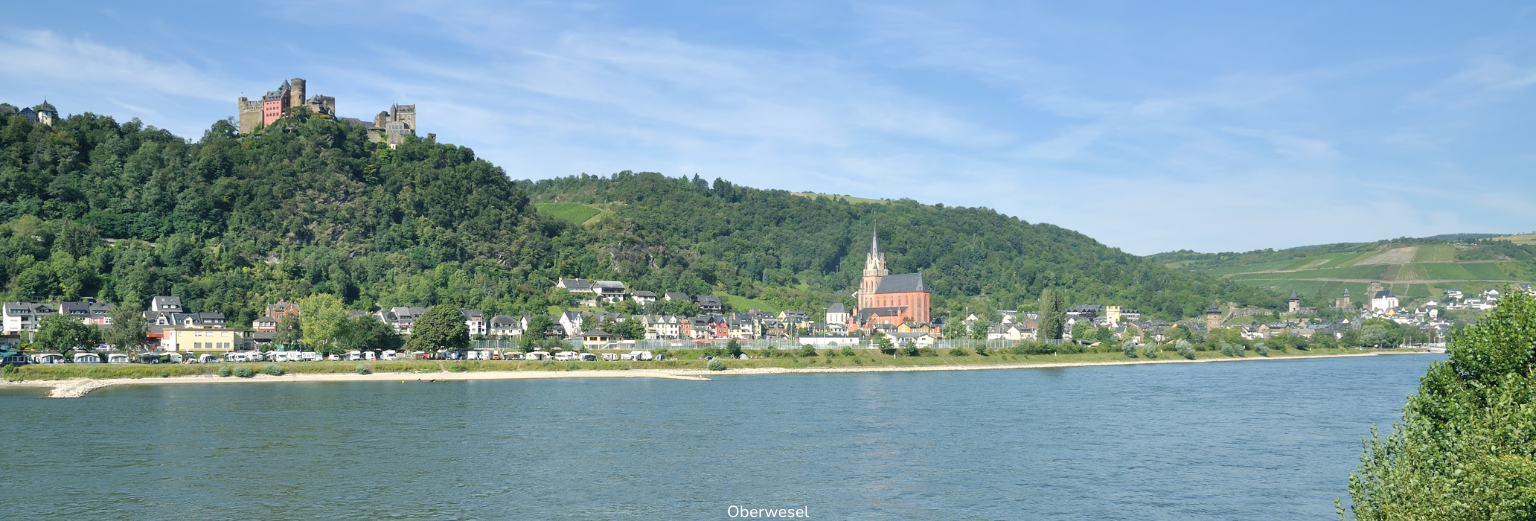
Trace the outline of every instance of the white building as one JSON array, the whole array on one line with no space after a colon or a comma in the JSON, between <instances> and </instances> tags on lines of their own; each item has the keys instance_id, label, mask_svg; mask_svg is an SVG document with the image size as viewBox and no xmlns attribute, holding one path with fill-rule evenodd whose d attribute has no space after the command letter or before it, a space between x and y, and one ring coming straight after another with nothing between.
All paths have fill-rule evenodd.
<instances>
[{"instance_id":1,"label":"white building","mask_svg":"<svg viewBox=\"0 0 1536 521\"><path fill-rule=\"evenodd\" d=\"M1371 310L1377 312L1385 311L1399 307L1399 298L1393 294L1391 290L1382 290L1373 294L1371 300Z\"/></svg>"},{"instance_id":2,"label":"white building","mask_svg":"<svg viewBox=\"0 0 1536 521\"><path fill-rule=\"evenodd\" d=\"M3 304L3 333L7 335L17 334L26 331L36 331L39 322L44 316L54 313L54 309L48 305L28 302L8 302Z\"/></svg>"},{"instance_id":3,"label":"white building","mask_svg":"<svg viewBox=\"0 0 1536 521\"><path fill-rule=\"evenodd\" d=\"M847 325L850 315L846 307L841 303L834 303L828 307L826 314L826 323L830 325L835 324Z\"/></svg>"}]
</instances>

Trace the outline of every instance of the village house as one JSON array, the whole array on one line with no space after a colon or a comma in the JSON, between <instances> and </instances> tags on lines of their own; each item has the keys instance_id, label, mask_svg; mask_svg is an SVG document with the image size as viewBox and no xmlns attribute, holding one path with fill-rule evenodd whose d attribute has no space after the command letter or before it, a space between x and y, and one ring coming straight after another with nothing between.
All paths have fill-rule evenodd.
<instances>
[{"instance_id":1,"label":"village house","mask_svg":"<svg viewBox=\"0 0 1536 521\"><path fill-rule=\"evenodd\" d=\"M657 298L654 292L641 290L631 293L631 299L638 304L642 306L648 305L656 302Z\"/></svg>"},{"instance_id":2,"label":"village house","mask_svg":"<svg viewBox=\"0 0 1536 521\"><path fill-rule=\"evenodd\" d=\"M42 317L55 313L53 308L45 304L26 302L8 302L3 304L3 334L8 335L14 335L23 332L35 331Z\"/></svg>"}]
</instances>

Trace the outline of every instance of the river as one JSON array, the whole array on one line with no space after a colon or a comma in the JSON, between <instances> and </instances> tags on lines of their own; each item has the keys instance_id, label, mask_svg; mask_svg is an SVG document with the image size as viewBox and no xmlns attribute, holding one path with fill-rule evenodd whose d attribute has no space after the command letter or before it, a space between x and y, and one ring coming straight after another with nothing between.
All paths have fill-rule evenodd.
<instances>
[{"instance_id":1,"label":"river","mask_svg":"<svg viewBox=\"0 0 1536 521\"><path fill-rule=\"evenodd\" d=\"M811 519L1333 519L1335 497L1347 499L1346 483L1372 422L1387 431L1430 363L1444 355L1405 356L944 372L718 376L709 382L638 379L524 380L445 382L269 383L108 387L80 399L46 400L38 390L0 390L0 434L8 444L0 465L0 508L9 519L313 519L730 519L731 508L805 508Z\"/></svg>"}]
</instances>

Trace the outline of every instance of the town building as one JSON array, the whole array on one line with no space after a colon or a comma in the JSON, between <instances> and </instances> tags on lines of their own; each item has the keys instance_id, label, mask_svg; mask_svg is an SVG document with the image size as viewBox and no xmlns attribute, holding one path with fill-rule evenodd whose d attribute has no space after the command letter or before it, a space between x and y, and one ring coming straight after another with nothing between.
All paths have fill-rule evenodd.
<instances>
[{"instance_id":1,"label":"town building","mask_svg":"<svg viewBox=\"0 0 1536 521\"><path fill-rule=\"evenodd\" d=\"M228 352L251 349L253 336L250 330L218 327L212 328L194 327L190 328L172 327L163 330L161 340L161 350L178 352L199 353Z\"/></svg>"},{"instance_id":2,"label":"town building","mask_svg":"<svg viewBox=\"0 0 1536 521\"><path fill-rule=\"evenodd\" d=\"M1373 312L1382 312L1394 309L1399 307L1399 300L1397 296L1393 294L1391 290L1382 290L1374 293L1372 296L1370 305Z\"/></svg>"},{"instance_id":3,"label":"town building","mask_svg":"<svg viewBox=\"0 0 1536 521\"><path fill-rule=\"evenodd\" d=\"M46 304L26 302L6 302L3 306L3 333L8 336L26 332L36 331L38 324L44 316L55 313L54 309Z\"/></svg>"},{"instance_id":4,"label":"town building","mask_svg":"<svg viewBox=\"0 0 1536 521\"><path fill-rule=\"evenodd\" d=\"M858 329L867 332L880 325L895 326L908 321L925 323L930 322L930 293L920 273L890 275L885 260L884 254L879 247L877 227L872 237L871 249L867 256L860 287L857 292L858 308L850 319L849 330Z\"/></svg>"}]
</instances>

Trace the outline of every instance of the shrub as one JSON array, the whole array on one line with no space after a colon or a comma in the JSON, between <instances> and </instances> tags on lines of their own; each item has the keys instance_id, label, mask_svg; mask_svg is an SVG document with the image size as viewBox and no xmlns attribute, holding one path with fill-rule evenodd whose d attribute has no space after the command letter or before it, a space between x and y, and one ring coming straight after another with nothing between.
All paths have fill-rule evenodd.
<instances>
[{"instance_id":1,"label":"shrub","mask_svg":"<svg viewBox=\"0 0 1536 521\"><path fill-rule=\"evenodd\" d=\"M232 375L234 370L229 366L225 365L220 367L217 371L217 375L220 377L228 377Z\"/></svg>"},{"instance_id":2,"label":"shrub","mask_svg":"<svg viewBox=\"0 0 1536 521\"><path fill-rule=\"evenodd\" d=\"M935 357L939 355L938 351L936 349L929 347L924 347L917 350L919 356L933 356Z\"/></svg>"},{"instance_id":3,"label":"shrub","mask_svg":"<svg viewBox=\"0 0 1536 521\"><path fill-rule=\"evenodd\" d=\"M969 356L969 352L962 347L958 347L950 350L949 353L952 356L962 357L963 356Z\"/></svg>"},{"instance_id":4,"label":"shrub","mask_svg":"<svg viewBox=\"0 0 1536 521\"><path fill-rule=\"evenodd\" d=\"M902 355L910 357L915 357L920 355L919 348L918 348L910 341L903 344L902 349Z\"/></svg>"},{"instance_id":5,"label":"shrub","mask_svg":"<svg viewBox=\"0 0 1536 521\"><path fill-rule=\"evenodd\" d=\"M1255 352L1261 356L1268 357L1270 353L1268 346L1264 343L1260 342L1255 344L1254 347Z\"/></svg>"},{"instance_id":6,"label":"shrub","mask_svg":"<svg viewBox=\"0 0 1536 521\"><path fill-rule=\"evenodd\" d=\"M843 356L850 356L848 357L856 356L857 354L853 347L849 346L844 346L841 350Z\"/></svg>"},{"instance_id":7,"label":"shrub","mask_svg":"<svg viewBox=\"0 0 1536 521\"><path fill-rule=\"evenodd\" d=\"M985 345L976 346L975 350L976 354L980 356L990 356L988 349Z\"/></svg>"},{"instance_id":8,"label":"shrub","mask_svg":"<svg viewBox=\"0 0 1536 521\"><path fill-rule=\"evenodd\" d=\"M722 359L718 358L713 358L715 359L711 359L707 365L708 370L715 371L723 371L727 369Z\"/></svg>"},{"instance_id":9,"label":"shrub","mask_svg":"<svg viewBox=\"0 0 1536 521\"><path fill-rule=\"evenodd\" d=\"M238 366L231 372L234 376L242 378L250 378L255 376L256 372L251 368L247 366Z\"/></svg>"},{"instance_id":10,"label":"shrub","mask_svg":"<svg viewBox=\"0 0 1536 521\"><path fill-rule=\"evenodd\" d=\"M1193 346L1190 342L1180 339L1175 344L1175 351L1181 356L1187 359L1193 360L1195 357L1195 350Z\"/></svg>"},{"instance_id":11,"label":"shrub","mask_svg":"<svg viewBox=\"0 0 1536 521\"><path fill-rule=\"evenodd\" d=\"M171 375L170 371L162 370L158 373L159 378L160 377L165 378L169 378Z\"/></svg>"},{"instance_id":12,"label":"shrub","mask_svg":"<svg viewBox=\"0 0 1536 521\"><path fill-rule=\"evenodd\" d=\"M835 357L839 356L839 351L835 349L829 349L825 354L825 356L830 357Z\"/></svg>"},{"instance_id":13,"label":"shrub","mask_svg":"<svg viewBox=\"0 0 1536 521\"><path fill-rule=\"evenodd\" d=\"M1134 340L1126 340L1121 346L1121 350L1125 356L1132 358L1137 358L1137 348Z\"/></svg>"},{"instance_id":14,"label":"shrub","mask_svg":"<svg viewBox=\"0 0 1536 521\"><path fill-rule=\"evenodd\" d=\"M1148 343L1141 347L1143 357L1150 359L1155 359L1158 357L1159 347L1156 343Z\"/></svg>"},{"instance_id":15,"label":"shrub","mask_svg":"<svg viewBox=\"0 0 1536 521\"><path fill-rule=\"evenodd\" d=\"M282 368L275 364L268 364L263 368L261 372L268 375L275 376L281 376L284 372Z\"/></svg>"},{"instance_id":16,"label":"shrub","mask_svg":"<svg viewBox=\"0 0 1536 521\"><path fill-rule=\"evenodd\" d=\"M364 364L360 364L356 366L355 370L358 374L363 375L371 374L372 372L370 367Z\"/></svg>"},{"instance_id":17,"label":"shrub","mask_svg":"<svg viewBox=\"0 0 1536 521\"><path fill-rule=\"evenodd\" d=\"M818 351L812 346L808 344L801 346L800 352L800 356L809 357L813 357L818 356Z\"/></svg>"},{"instance_id":18,"label":"shrub","mask_svg":"<svg viewBox=\"0 0 1536 521\"><path fill-rule=\"evenodd\" d=\"M1236 351L1234 347L1222 340L1219 344L1219 349L1221 354L1225 356L1236 356Z\"/></svg>"},{"instance_id":19,"label":"shrub","mask_svg":"<svg viewBox=\"0 0 1536 521\"><path fill-rule=\"evenodd\" d=\"M1233 346L1233 349L1236 357L1244 357L1247 349L1246 345L1240 343Z\"/></svg>"},{"instance_id":20,"label":"shrub","mask_svg":"<svg viewBox=\"0 0 1536 521\"><path fill-rule=\"evenodd\" d=\"M712 358L718 358L720 355L720 351L718 347L712 346L706 346L700 350L701 352L701 356Z\"/></svg>"}]
</instances>

